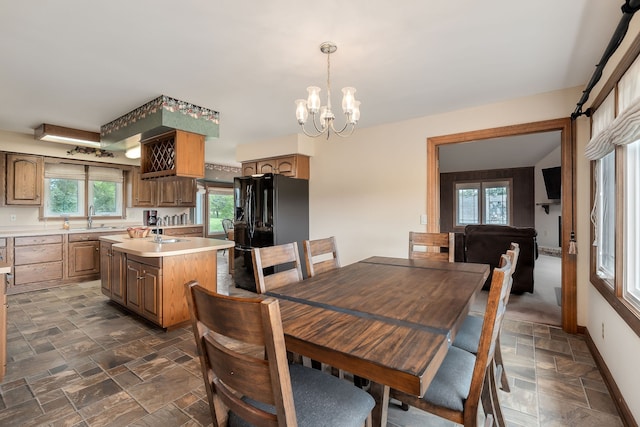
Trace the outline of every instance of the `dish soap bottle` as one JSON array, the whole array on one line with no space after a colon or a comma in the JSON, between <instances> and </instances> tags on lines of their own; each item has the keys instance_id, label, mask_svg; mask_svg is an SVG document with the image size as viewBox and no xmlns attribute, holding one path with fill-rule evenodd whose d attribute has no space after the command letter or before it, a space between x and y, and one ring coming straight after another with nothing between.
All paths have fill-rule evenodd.
<instances>
[{"instance_id":1,"label":"dish soap bottle","mask_svg":"<svg viewBox=\"0 0 640 427\"><path fill-rule=\"evenodd\" d=\"M65 217L63 225L63 229L68 230L69 230L70 226L69 222L69 218L67 217Z\"/></svg>"}]
</instances>

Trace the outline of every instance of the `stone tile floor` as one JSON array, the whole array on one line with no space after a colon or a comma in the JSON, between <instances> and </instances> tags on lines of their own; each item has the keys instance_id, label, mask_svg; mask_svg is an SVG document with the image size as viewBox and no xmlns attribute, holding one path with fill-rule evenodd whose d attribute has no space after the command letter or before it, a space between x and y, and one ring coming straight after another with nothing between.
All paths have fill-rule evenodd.
<instances>
[{"instance_id":1,"label":"stone tile floor","mask_svg":"<svg viewBox=\"0 0 640 427\"><path fill-rule=\"evenodd\" d=\"M47 290L9 296L7 357L7 374L0 386L0 426L208 426L211 422L191 329L182 328L166 332L119 308L101 294L99 280ZM582 337L566 334L557 328L533 323L505 320L502 336L503 351L512 392L499 394L508 426L611 426L622 425L610 396ZM448 426L455 425L413 408L405 413L392 403L390 407L388 426ZM219 258L219 280L227 287L230 282L225 258ZM237 292L231 284L229 292Z\"/></svg>"}]
</instances>

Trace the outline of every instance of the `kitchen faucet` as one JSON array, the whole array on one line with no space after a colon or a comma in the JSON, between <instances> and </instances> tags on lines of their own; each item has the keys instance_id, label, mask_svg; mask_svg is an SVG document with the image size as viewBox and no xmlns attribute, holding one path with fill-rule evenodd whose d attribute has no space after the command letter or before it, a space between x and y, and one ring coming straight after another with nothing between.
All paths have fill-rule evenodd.
<instances>
[{"instance_id":1,"label":"kitchen faucet","mask_svg":"<svg viewBox=\"0 0 640 427\"><path fill-rule=\"evenodd\" d=\"M95 214L95 210L93 205L90 205L89 208L87 222L88 220L88 228L91 229L92 227L93 217Z\"/></svg>"},{"instance_id":2,"label":"kitchen faucet","mask_svg":"<svg viewBox=\"0 0 640 427\"><path fill-rule=\"evenodd\" d=\"M154 237L153 241L157 243L161 243L162 242L162 238L159 232L159 227L162 223L162 220L159 216L156 220L156 228Z\"/></svg>"}]
</instances>

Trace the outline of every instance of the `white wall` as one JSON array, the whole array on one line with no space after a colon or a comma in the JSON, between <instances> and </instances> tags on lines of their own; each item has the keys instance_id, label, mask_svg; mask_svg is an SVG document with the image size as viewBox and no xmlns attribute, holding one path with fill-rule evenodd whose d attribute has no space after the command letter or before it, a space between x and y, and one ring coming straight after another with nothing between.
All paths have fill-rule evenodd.
<instances>
[{"instance_id":1,"label":"white wall","mask_svg":"<svg viewBox=\"0 0 640 427\"><path fill-rule=\"evenodd\" d=\"M561 204L553 204L549 206L549 212L545 213L544 209L540 206L535 206L535 227L538 234L537 239L539 245L547 247L559 247L558 234L559 230L558 219L561 215ZM557 148L542 159L536 164L534 170L535 202L538 203L548 201L546 191L546 189L542 173L542 169L561 165L561 146Z\"/></svg>"}]
</instances>

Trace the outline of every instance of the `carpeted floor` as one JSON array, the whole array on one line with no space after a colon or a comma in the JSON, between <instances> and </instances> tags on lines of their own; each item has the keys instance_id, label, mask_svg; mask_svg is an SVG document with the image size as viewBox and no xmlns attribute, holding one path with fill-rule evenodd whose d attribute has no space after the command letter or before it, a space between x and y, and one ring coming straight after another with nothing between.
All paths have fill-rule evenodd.
<instances>
[{"instance_id":1,"label":"carpeted floor","mask_svg":"<svg viewBox=\"0 0 640 427\"><path fill-rule=\"evenodd\" d=\"M561 258L547 255L539 255L534 267L534 292L517 295L512 294L509 300L505 317L514 320L532 322L556 326L561 326L561 309L559 295L561 284ZM481 291L471 310L480 313L484 312L489 291Z\"/></svg>"}]
</instances>

